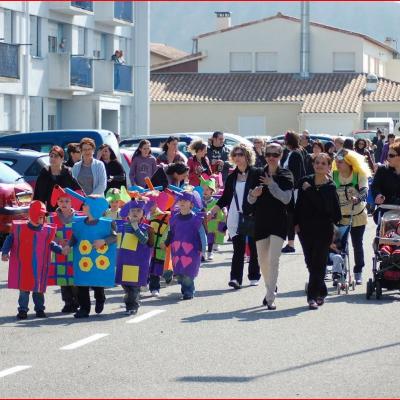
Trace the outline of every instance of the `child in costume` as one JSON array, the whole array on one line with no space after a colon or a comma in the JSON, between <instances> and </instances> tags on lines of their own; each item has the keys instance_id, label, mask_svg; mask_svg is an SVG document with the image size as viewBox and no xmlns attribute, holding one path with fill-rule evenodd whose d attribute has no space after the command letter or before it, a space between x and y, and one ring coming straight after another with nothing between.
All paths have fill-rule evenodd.
<instances>
[{"instance_id":1,"label":"child in costume","mask_svg":"<svg viewBox=\"0 0 400 400\"><path fill-rule=\"evenodd\" d=\"M206 180L200 177L200 183L203 190L203 201L204 207L207 213L207 220L206 224L208 248L207 256L207 260L213 260L214 256L213 253L213 249L215 245L219 245L224 243L224 239L226 230L226 209L220 210L213 216L209 213L216 204L218 200L213 196L216 190L216 181L212 178Z\"/></svg>"},{"instance_id":2,"label":"child in costume","mask_svg":"<svg viewBox=\"0 0 400 400\"><path fill-rule=\"evenodd\" d=\"M61 287L61 296L65 304L60 312L67 313L76 312L78 308L78 294L77 289L73 284L73 257L72 252L66 255L53 253L51 257L51 262L48 275L48 285L57 285ZM55 212L49 214L48 218L48 222L54 224L57 229L55 238L55 242L59 245L63 247L67 245L72 235L72 220L77 211L73 210L81 208L81 202L73 198L68 194L60 186L56 185L52 191L51 200L51 207L57 206ZM74 203L74 208L71 207Z\"/></svg>"},{"instance_id":3,"label":"child in costume","mask_svg":"<svg viewBox=\"0 0 400 400\"><path fill-rule=\"evenodd\" d=\"M73 247L74 282L78 289L78 295L79 309L74 315L75 318L85 318L89 317L91 306L89 291L89 287L93 288L96 302L95 311L98 315L103 311L106 298L104 288L114 286L115 278L116 244L117 238L115 222L101 217L108 208L108 204L106 200L98 195L92 195L84 197L73 191L67 188L66 192L84 202L82 209L84 216L76 216L73 218L72 231L72 236L68 244L64 249L65 254Z\"/></svg>"},{"instance_id":4,"label":"child in costume","mask_svg":"<svg viewBox=\"0 0 400 400\"><path fill-rule=\"evenodd\" d=\"M126 221L118 221L118 242L117 265L115 284L121 284L125 294L124 300L126 307L126 315L136 314L140 305L140 286L147 286L153 242L153 233L150 226L142 222L145 214L147 211L146 201L133 199L122 207L120 212L122 217L129 219Z\"/></svg>"},{"instance_id":5,"label":"child in costume","mask_svg":"<svg viewBox=\"0 0 400 400\"><path fill-rule=\"evenodd\" d=\"M120 215L121 193L119 189L117 188L110 188L107 192L105 197L110 207L105 213L104 216L113 220L121 219Z\"/></svg>"},{"instance_id":6,"label":"child in costume","mask_svg":"<svg viewBox=\"0 0 400 400\"><path fill-rule=\"evenodd\" d=\"M189 300L193 298L195 291L194 279L197 277L199 271L202 253L206 252L207 240L203 222L204 216L200 213L196 214L191 210L195 207L201 210L202 206L200 197L197 192L183 191L176 194L178 211L170 220L170 225L166 240L162 245L163 248L169 245L171 246L171 253L174 272L181 286L182 300Z\"/></svg>"},{"instance_id":7,"label":"child in costume","mask_svg":"<svg viewBox=\"0 0 400 400\"><path fill-rule=\"evenodd\" d=\"M53 241L57 228L53 225L45 223L46 207L42 202L35 200L30 204L28 220L15 220L12 224L12 232L7 237L2 248L2 261L9 261L8 288L15 289L19 289L18 310L17 319L23 320L27 318L30 291L32 296L35 307L36 317L41 318L46 318L44 302L44 294L46 290L48 270L50 262L50 250L60 254L63 248Z\"/></svg>"}]
</instances>

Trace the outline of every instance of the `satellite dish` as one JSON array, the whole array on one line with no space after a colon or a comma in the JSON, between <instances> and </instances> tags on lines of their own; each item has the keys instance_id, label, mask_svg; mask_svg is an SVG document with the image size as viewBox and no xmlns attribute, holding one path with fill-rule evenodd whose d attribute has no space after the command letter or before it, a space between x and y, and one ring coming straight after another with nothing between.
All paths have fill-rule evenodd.
<instances>
[{"instance_id":1,"label":"satellite dish","mask_svg":"<svg viewBox=\"0 0 400 400\"><path fill-rule=\"evenodd\" d=\"M400 137L400 121L398 122L397 122L394 128L394 133L397 137L398 134Z\"/></svg>"}]
</instances>

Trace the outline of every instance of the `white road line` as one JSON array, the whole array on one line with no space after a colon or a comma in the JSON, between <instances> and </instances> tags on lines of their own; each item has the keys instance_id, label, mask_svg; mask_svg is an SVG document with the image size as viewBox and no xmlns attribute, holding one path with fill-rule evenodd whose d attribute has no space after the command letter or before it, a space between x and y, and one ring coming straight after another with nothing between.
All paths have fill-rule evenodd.
<instances>
[{"instance_id":1,"label":"white road line","mask_svg":"<svg viewBox=\"0 0 400 400\"><path fill-rule=\"evenodd\" d=\"M100 339L104 337L110 335L108 334L95 334L86 338L73 343L62 347L61 346L60 350L72 350L78 348L95 341Z\"/></svg>"},{"instance_id":2,"label":"white road line","mask_svg":"<svg viewBox=\"0 0 400 400\"><path fill-rule=\"evenodd\" d=\"M20 365L22 366L17 366L1 371L0 372L0 378L16 373L32 367L33 366L25 365Z\"/></svg>"},{"instance_id":3,"label":"white road line","mask_svg":"<svg viewBox=\"0 0 400 400\"><path fill-rule=\"evenodd\" d=\"M134 318L126 321L126 323L130 324L133 323L138 323L150 318L161 313L165 312L167 310L163 310L159 309L157 310L153 310L147 313Z\"/></svg>"}]
</instances>

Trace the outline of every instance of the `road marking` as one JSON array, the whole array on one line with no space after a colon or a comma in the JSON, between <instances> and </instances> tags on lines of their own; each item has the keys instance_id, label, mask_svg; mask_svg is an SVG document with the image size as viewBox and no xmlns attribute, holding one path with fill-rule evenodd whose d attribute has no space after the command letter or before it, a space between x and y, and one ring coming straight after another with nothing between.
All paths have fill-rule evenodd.
<instances>
[{"instance_id":1,"label":"road marking","mask_svg":"<svg viewBox=\"0 0 400 400\"><path fill-rule=\"evenodd\" d=\"M157 309L159 310L153 310L147 313L142 315L126 321L126 323L130 324L133 323L138 323L150 318L161 313L165 312L165 310Z\"/></svg>"},{"instance_id":2,"label":"road marking","mask_svg":"<svg viewBox=\"0 0 400 400\"><path fill-rule=\"evenodd\" d=\"M78 348L95 341L100 339L109 335L110 334L95 334L86 338L73 343L62 347L61 346L60 350L72 350Z\"/></svg>"},{"instance_id":3,"label":"road marking","mask_svg":"<svg viewBox=\"0 0 400 400\"><path fill-rule=\"evenodd\" d=\"M33 366L26 365L22 365L20 366L16 366L12 368L7 369L2 371L0 371L0 378L16 373L32 367Z\"/></svg>"}]
</instances>

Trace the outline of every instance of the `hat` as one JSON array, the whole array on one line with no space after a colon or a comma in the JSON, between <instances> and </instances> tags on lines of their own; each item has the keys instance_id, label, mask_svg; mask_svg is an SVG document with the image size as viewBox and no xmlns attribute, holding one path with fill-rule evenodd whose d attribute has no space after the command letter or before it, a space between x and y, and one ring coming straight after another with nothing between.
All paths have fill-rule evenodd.
<instances>
[{"instance_id":1,"label":"hat","mask_svg":"<svg viewBox=\"0 0 400 400\"><path fill-rule=\"evenodd\" d=\"M74 197L73 197L69 194L61 187L59 185L55 185L52 192L50 202L52 207L56 207L58 200L62 197L68 197L71 201L72 208L76 209L74 210L79 210L81 207L82 203L83 202L78 199Z\"/></svg>"},{"instance_id":2,"label":"hat","mask_svg":"<svg viewBox=\"0 0 400 400\"><path fill-rule=\"evenodd\" d=\"M81 201L88 207L89 207L89 211L91 215L95 220L101 218L104 213L109 207L108 203L104 197L85 197L69 188L65 188L65 191L73 197Z\"/></svg>"},{"instance_id":3,"label":"hat","mask_svg":"<svg viewBox=\"0 0 400 400\"><path fill-rule=\"evenodd\" d=\"M110 188L107 192L105 197L108 203L110 203L114 201L119 201L123 203L124 204L130 201L131 198L125 187L126 186L122 186L120 190L116 188Z\"/></svg>"},{"instance_id":4,"label":"hat","mask_svg":"<svg viewBox=\"0 0 400 400\"><path fill-rule=\"evenodd\" d=\"M348 153L349 152L345 149L341 149L336 153L335 158L336 160L341 161L345 160L345 158Z\"/></svg>"},{"instance_id":5,"label":"hat","mask_svg":"<svg viewBox=\"0 0 400 400\"><path fill-rule=\"evenodd\" d=\"M215 193L216 189L216 182L214 178L204 179L201 175L200 178L200 184L201 186L205 186L214 191Z\"/></svg>"},{"instance_id":6,"label":"hat","mask_svg":"<svg viewBox=\"0 0 400 400\"><path fill-rule=\"evenodd\" d=\"M29 218L34 224L38 224L39 223L39 219L41 216L45 216L47 211L45 205L41 201L35 200L31 202L29 209Z\"/></svg>"},{"instance_id":7,"label":"hat","mask_svg":"<svg viewBox=\"0 0 400 400\"><path fill-rule=\"evenodd\" d=\"M120 211L120 216L124 218L128 216L130 210L135 208L142 209L146 216L149 212L150 208L152 204L143 200L140 200L132 199L123 206Z\"/></svg>"},{"instance_id":8,"label":"hat","mask_svg":"<svg viewBox=\"0 0 400 400\"><path fill-rule=\"evenodd\" d=\"M184 191L177 193L176 194L176 202L183 200L190 201L194 206L197 210L201 210L203 206L202 203L199 193L196 191L190 191L184 190Z\"/></svg>"}]
</instances>

